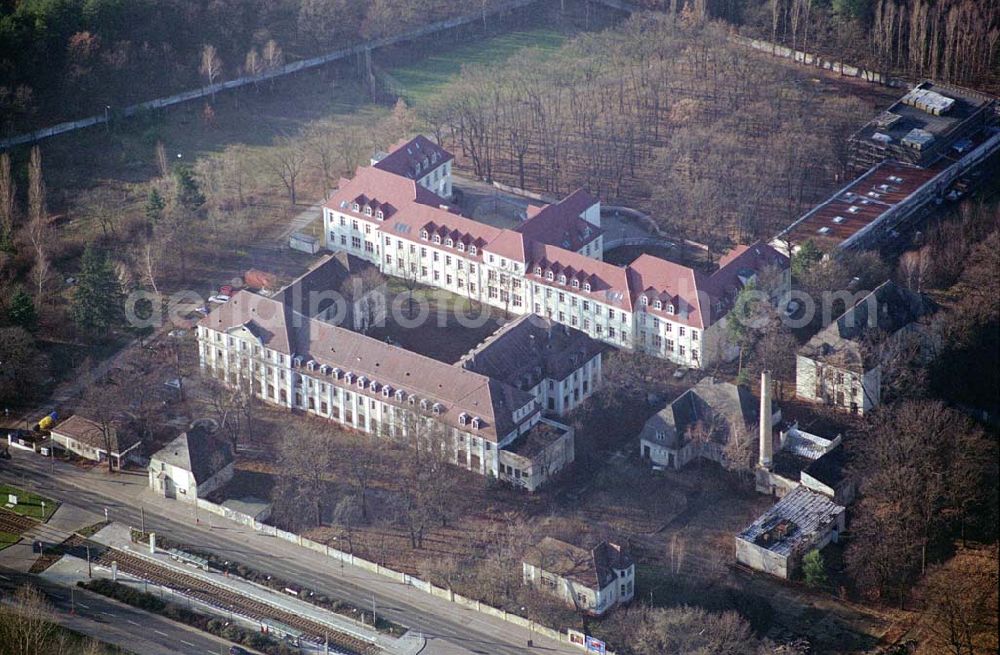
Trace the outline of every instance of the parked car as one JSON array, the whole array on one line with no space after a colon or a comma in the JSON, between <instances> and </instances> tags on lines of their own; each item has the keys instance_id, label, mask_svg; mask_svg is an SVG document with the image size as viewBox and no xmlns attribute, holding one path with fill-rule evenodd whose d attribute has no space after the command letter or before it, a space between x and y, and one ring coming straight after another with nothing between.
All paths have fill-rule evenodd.
<instances>
[{"instance_id":1,"label":"parked car","mask_svg":"<svg viewBox=\"0 0 1000 655\"><path fill-rule=\"evenodd\" d=\"M222 294L218 294L210 297L208 300L210 303L214 303L223 304L229 301L231 298L227 295Z\"/></svg>"}]
</instances>

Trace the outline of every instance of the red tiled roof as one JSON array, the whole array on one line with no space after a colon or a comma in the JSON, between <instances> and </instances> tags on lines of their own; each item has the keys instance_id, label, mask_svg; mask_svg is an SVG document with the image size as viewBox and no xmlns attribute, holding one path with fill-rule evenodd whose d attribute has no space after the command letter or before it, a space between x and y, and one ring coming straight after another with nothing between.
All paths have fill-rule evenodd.
<instances>
[{"instance_id":1,"label":"red tiled roof","mask_svg":"<svg viewBox=\"0 0 1000 655\"><path fill-rule=\"evenodd\" d=\"M526 276L533 281L557 288L567 289L574 293L592 298L597 301L631 311L633 302L633 285L629 285L630 275L629 269L588 257L572 251L540 243L531 244L530 259L526 264ZM559 274L567 274L567 284L559 284ZM580 288L574 288L571 284L573 277L580 281ZM584 291L583 286L585 282L591 284L591 292ZM547 271L552 271L554 279L550 282L546 277ZM541 274L535 274L536 267L541 269Z\"/></svg>"},{"instance_id":2,"label":"red tiled roof","mask_svg":"<svg viewBox=\"0 0 1000 655\"><path fill-rule=\"evenodd\" d=\"M599 201L584 190L578 189L558 203L541 207L529 206L527 220L517 228L527 239L576 251L597 238L602 233L601 229L582 218L580 215Z\"/></svg>"},{"instance_id":3,"label":"red tiled roof","mask_svg":"<svg viewBox=\"0 0 1000 655\"><path fill-rule=\"evenodd\" d=\"M712 322L707 305L708 300L705 296L705 278L703 274L688 267L643 253L628 266L635 273L639 295L647 296L649 302L646 306L647 311L698 327L705 327ZM654 303L659 298L664 308L657 310ZM668 312L668 307L673 307L673 313Z\"/></svg>"}]
</instances>

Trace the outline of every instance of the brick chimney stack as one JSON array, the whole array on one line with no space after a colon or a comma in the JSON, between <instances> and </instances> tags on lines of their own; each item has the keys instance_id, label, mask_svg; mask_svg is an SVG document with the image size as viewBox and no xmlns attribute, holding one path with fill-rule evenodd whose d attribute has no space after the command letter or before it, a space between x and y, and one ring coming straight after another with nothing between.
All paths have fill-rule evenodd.
<instances>
[{"instance_id":1,"label":"brick chimney stack","mask_svg":"<svg viewBox=\"0 0 1000 655\"><path fill-rule=\"evenodd\" d=\"M773 455L773 449L771 395L771 381L769 371L764 371L761 375L761 383L759 433L759 463L760 467L770 470L772 465Z\"/></svg>"}]
</instances>

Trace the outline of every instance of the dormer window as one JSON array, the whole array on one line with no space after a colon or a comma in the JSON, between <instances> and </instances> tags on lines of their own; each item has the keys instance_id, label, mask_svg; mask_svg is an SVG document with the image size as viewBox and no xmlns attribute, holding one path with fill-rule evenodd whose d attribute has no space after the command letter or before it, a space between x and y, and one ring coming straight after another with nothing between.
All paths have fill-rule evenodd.
<instances>
[{"instance_id":1,"label":"dormer window","mask_svg":"<svg viewBox=\"0 0 1000 655\"><path fill-rule=\"evenodd\" d=\"M478 417L474 417L471 422L471 426L475 429L479 429L481 425L481 419Z\"/></svg>"},{"instance_id":2,"label":"dormer window","mask_svg":"<svg viewBox=\"0 0 1000 655\"><path fill-rule=\"evenodd\" d=\"M377 211L376 210L375 217L379 220L384 220L384 213L381 209Z\"/></svg>"},{"instance_id":3,"label":"dormer window","mask_svg":"<svg viewBox=\"0 0 1000 655\"><path fill-rule=\"evenodd\" d=\"M364 389L366 385L366 379L362 376L357 379L357 387L360 389Z\"/></svg>"},{"instance_id":4,"label":"dormer window","mask_svg":"<svg viewBox=\"0 0 1000 655\"><path fill-rule=\"evenodd\" d=\"M405 394L403 390L400 389L395 392L395 399L400 402L404 401Z\"/></svg>"},{"instance_id":5,"label":"dormer window","mask_svg":"<svg viewBox=\"0 0 1000 655\"><path fill-rule=\"evenodd\" d=\"M392 390L390 386L387 385L382 388L382 393L384 397L389 398L392 394Z\"/></svg>"},{"instance_id":6,"label":"dormer window","mask_svg":"<svg viewBox=\"0 0 1000 655\"><path fill-rule=\"evenodd\" d=\"M378 384L375 380L371 381L371 382L369 386L370 390L375 391L379 390L378 389Z\"/></svg>"},{"instance_id":7,"label":"dormer window","mask_svg":"<svg viewBox=\"0 0 1000 655\"><path fill-rule=\"evenodd\" d=\"M434 415L440 415L443 410L442 404L438 403L434 403L432 407L432 411Z\"/></svg>"},{"instance_id":8,"label":"dormer window","mask_svg":"<svg viewBox=\"0 0 1000 655\"><path fill-rule=\"evenodd\" d=\"M352 206L353 211L357 212L358 211L360 210L360 206L359 204L355 202Z\"/></svg>"},{"instance_id":9,"label":"dormer window","mask_svg":"<svg viewBox=\"0 0 1000 655\"><path fill-rule=\"evenodd\" d=\"M306 366L309 371L313 371L315 370L315 366L316 364L314 360L309 360L306 365Z\"/></svg>"},{"instance_id":10,"label":"dormer window","mask_svg":"<svg viewBox=\"0 0 1000 655\"><path fill-rule=\"evenodd\" d=\"M464 426L467 424L468 420L468 415L464 412L459 415L459 423Z\"/></svg>"},{"instance_id":11,"label":"dormer window","mask_svg":"<svg viewBox=\"0 0 1000 655\"><path fill-rule=\"evenodd\" d=\"M541 267L537 266L536 266L534 270L534 274L539 276L542 275L542 271Z\"/></svg>"},{"instance_id":12,"label":"dormer window","mask_svg":"<svg viewBox=\"0 0 1000 655\"><path fill-rule=\"evenodd\" d=\"M344 377L344 379L347 384L351 384L352 383L354 379L354 375L352 373L348 372Z\"/></svg>"},{"instance_id":13,"label":"dormer window","mask_svg":"<svg viewBox=\"0 0 1000 655\"><path fill-rule=\"evenodd\" d=\"M547 271L546 274L546 278L549 282L554 280L554 275L552 271Z\"/></svg>"},{"instance_id":14,"label":"dormer window","mask_svg":"<svg viewBox=\"0 0 1000 655\"><path fill-rule=\"evenodd\" d=\"M560 274L559 279L559 283L565 285L567 280L566 276L564 274Z\"/></svg>"},{"instance_id":15,"label":"dormer window","mask_svg":"<svg viewBox=\"0 0 1000 655\"><path fill-rule=\"evenodd\" d=\"M372 216L372 208L369 206L365 206L364 211L365 215L368 216Z\"/></svg>"},{"instance_id":16,"label":"dormer window","mask_svg":"<svg viewBox=\"0 0 1000 655\"><path fill-rule=\"evenodd\" d=\"M333 374L335 379L339 379L342 373L341 369L337 368L333 368Z\"/></svg>"},{"instance_id":17,"label":"dormer window","mask_svg":"<svg viewBox=\"0 0 1000 655\"><path fill-rule=\"evenodd\" d=\"M417 399L417 398L414 394L410 394L408 397L408 402L410 405L414 405L416 403Z\"/></svg>"},{"instance_id":18,"label":"dormer window","mask_svg":"<svg viewBox=\"0 0 1000 655\"><path fill-rule=\"evenodd\" d=\"M645 296L641 296L640 299L640 304L645 305L643 306L648 305L648 298Z\"/></svg>"},{"instance_id":19,"label":"dormer window","mask_svg":"<svg viewBox=\"0 0 1000 655\"><path fill-rule=\"evenodd\" d=\"M453 247L454 243L452 239L450 237L445 240L445 243L446 247Z\"/></svg>"},{"instance_id":20,"label":"dormer window","mask_svg":"<svg viewBox=\"0 0 1000 655\"><path fill-rule=\"evenodd\" d=\"M469 253L472 255L476 255L477 253L477 247L473 245L469 247Z\"/></svg>"},{"instance_id":21,"label":"dormer window","mask_svg":"<svg viewBox=\"0 0 1000 655\"><path fill-rule=\"evenodd\" d=\"M583 290L589 292L591 291L591 286L589 282L587 282L583 284Z\"/></svg>"},{"instance_id":22,"label":"dormer window","mask_svg":"<svg viewBox=\"0 0 1000 655\"><path fill-rule=\"evenodd\" d=\"M440 235L434 235L433 240L434 243L437 244L441 244L441 239Z\"/></svg>"},{"instance_id":23,"label":"dormer window","mask_svg":"<svg viewBox=\"0 0 1000 655\"><path fill-rule=\"evenodd\" d=\"M667 313L669 314L673 314L675 313L675 309L673 304L668 304L666 308Z\"/></svg>"},{"instance_id":24,"label":"dormer window","mask_svg":"<svg viewBox=\"0 0 1000 655\"><path fill-rule=\"evenodd\" d=\"M457 245L458 250L462 252L466 251L465 250L465 244L460 242Z\"/></svg>"},{"instance_id":25,"label":"dormer window","mask_svg":"<svg viewBox=\"0 0 1000 655\"><path fill-rule=\"evenodd\" d=\"M574 279L572 281L572 287L575 288L579 288L580 286L580 284L578 280Z\"/></svg>"},{"instance_id":26,"label":"dormer window","mask_svg":"<svg viewBox=\"0 0 1000 655\"><path fill-rule=\"evenodd\" d=\"M427 410L429 406L429 402L427 399L423 399L420 403L420 407L421 409L426 411Z\"/></svg>"},{"instance_id":27,"label":"dormer window","mask_svg":"<svg viewBox=\"0 0 1000 655\"><path fill-rule=\"evenodd\" d=\"M427 230L421 230L421 231L420 235L422 240L427 240L429 236Z\"/></svg>"},{"instance_id":28,"label":"dormer window","mask_svg":"<svg viewBox=\"0 0 1000 655\"><path fill-rule=\"evenodd\" d=\"M662 309L663 306L661 301L657 299L654 303L654 308L658 310Z\"/></svg>"}]
</instances>

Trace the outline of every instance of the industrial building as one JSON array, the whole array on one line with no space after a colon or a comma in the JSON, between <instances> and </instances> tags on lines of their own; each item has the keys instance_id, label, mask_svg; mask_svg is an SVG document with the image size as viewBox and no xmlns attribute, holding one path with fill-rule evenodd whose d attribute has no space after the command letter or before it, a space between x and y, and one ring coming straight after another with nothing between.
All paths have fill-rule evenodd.
<instances>
[{"instance_id":1,"label":"industrial building","mask_svg":"<svg viewBox=\"0 0 1000 655\"><path fill-rule=\"evenodd\" d=\"M900 235L922 217L921 210L929 204L943 200L962 177L995 157L1000 150L1000 102L989 96L950 85L924 81L849 138L850 165L860 174L828 199L799 218L772 240L771 245L786 254L795 253L807 240L828 254L840 249L875 249L890 243L898 244Z\"/></svg>"}]
</instances>

